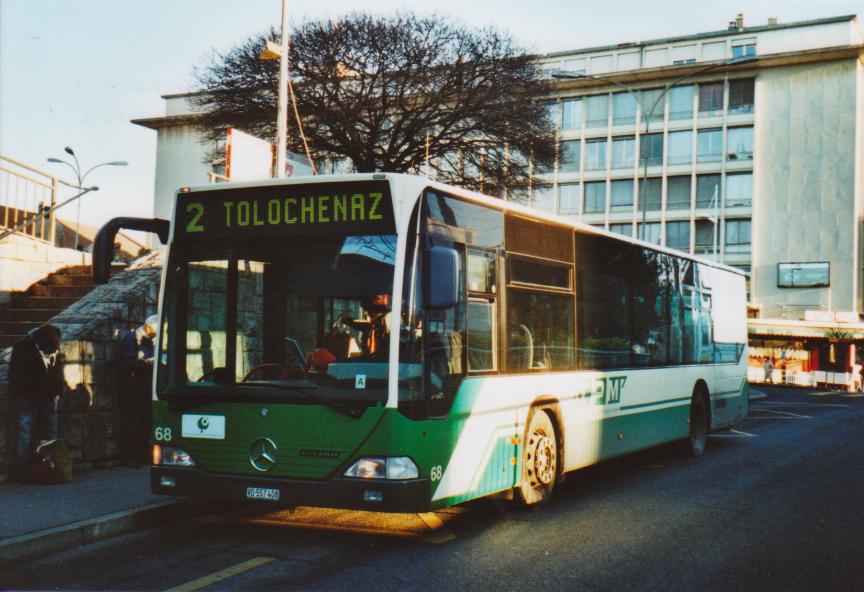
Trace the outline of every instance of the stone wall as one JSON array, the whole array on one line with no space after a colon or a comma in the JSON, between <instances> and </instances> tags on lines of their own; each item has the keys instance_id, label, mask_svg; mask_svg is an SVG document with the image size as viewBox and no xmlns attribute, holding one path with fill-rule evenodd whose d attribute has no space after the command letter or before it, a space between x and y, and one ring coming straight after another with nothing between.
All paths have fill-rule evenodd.
<instances>
[{"instance_id":1,"label":"stone wall","mask_svg":"<svg viewBox=\"0 0 864 592\"><path fill-rule=\"evenodd\" d=\"M9 301L12 292L25 290L33 284L61 268L78 265L89 265L91 255L71 249L55 247L27 236L11 235L0 241L0 302Z\"/></svg>"},{"instance_id":2,"label":"stone wall","mask_svg":"<svg viewBox=\"0 0 864 592\"><path fill-rule=\"evenodd\" d=\"M113 277L110 282L99 287L49 321L63 331L61 351L64 357L64 375L68 392L60 401L60 435L71 451L77 472L112 466L118 462L120 425L116 402L125 393L117 362L119 341L126 332L142 324L146 317L156 312L161 270L161 253L155 253L136 262L125 271ZM14 414L8 391L6 372L11 348L0 353L0 480L14 455Z\"/></svg>"}]
</instances>

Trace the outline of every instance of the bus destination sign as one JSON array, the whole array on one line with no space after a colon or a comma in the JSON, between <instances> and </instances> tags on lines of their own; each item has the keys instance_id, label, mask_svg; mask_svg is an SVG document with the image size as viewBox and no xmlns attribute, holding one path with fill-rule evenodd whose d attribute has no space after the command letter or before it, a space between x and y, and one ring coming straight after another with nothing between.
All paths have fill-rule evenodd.
<instances>
[{"instance_id":1,"label":"bus destination sign","mask_svg":"<svg viewBox=\"0 0 864 592\"><path fill-rule=\"evenodd\" d=\"M384 181L359 181L344 183L317 183L214 190L179 194L177 204L175 238L182 240L208 239L215 237L251 237L261 235L342 232L354 234L365 233L393 232L394 217L388 182Z\"/></svg>"}]
</instances>

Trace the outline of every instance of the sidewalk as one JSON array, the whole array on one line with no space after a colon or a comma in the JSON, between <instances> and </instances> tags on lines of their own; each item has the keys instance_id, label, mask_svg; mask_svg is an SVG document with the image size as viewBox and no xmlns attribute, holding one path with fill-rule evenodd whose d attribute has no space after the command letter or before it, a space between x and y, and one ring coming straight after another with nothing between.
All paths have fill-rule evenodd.
<instances>
[{"instance_id":1,"label":"sidewalk","mask_svg":"<svg viewBox=\"0 0 864 592\"><path fill-rule=\"evenodd\" d=\"M34 485L11 482L0 482L0 562L53 552L154 525L183 513L189 515L190 505L198 505L182 498L155 495L150 492L149 466L135 469L119 467L77 474L73 484Z\"/></svg>"}]
</instances>

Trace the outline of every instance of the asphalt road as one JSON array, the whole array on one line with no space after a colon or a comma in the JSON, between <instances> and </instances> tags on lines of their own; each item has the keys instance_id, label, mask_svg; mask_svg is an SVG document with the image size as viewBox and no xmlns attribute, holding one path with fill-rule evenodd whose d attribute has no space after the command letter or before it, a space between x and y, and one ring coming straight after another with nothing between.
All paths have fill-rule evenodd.
<instances>
[{"instance_id":1,"label":"asphalt road","mask_svg":"<svg viewBox=\"0 0 864 592\"><path fill-rule=\"evenodd\" d=\"M393 519L342 512L244 516L229 513L124 536L52 556L0 568L0 589L127 590L445 590L863 590L864 580L864 397L765 387L768 398L753 402L750 416L734 431L711 435L705 456L696 460L683 456L676 446L664 446L571 474L547 507L537 512L509 511L484 501L442 513Z\"/></svg>"}]
</instances>

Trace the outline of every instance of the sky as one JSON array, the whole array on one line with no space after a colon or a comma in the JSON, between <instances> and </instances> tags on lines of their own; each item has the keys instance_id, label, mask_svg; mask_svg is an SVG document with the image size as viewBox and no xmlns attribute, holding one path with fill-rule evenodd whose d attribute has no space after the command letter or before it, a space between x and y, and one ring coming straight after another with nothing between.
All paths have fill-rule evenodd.
<instances>
[{"instance_id":1,"label":"sky","mask_svg":"<svg viewBox=\"0 0 864 592\"><path fill-rule=\"evenodd\" d=\"M67 166L47 163L49 157L68 159L63 147L72 146L84 170L102 162L126 160L128 167L99 167L88 176L84 185L97 184L101 190L86 197L81 207L81 222L97 226L116 216L152 216L157 132L129 123L133 119L165 115L162 95L193 90L195 67L205 65L214 51L226 51L252 35L279 23L282 0L0 0L0 154L68 179L75 179ZM608 0L604 2L580 0L471 0L405 1L369 0L288 0L291 22L338 17L354 10L387 15L399 10L428 14L432 5L437 13L475 27L493 27L507 32L530 52L543 53L720 30L741 11L748 26L764 25L771 16L786 22L853 14L864 17L864 0L653 0ZM69 209L59 216L74 219Z\"/></svg>"}]
</instances>

